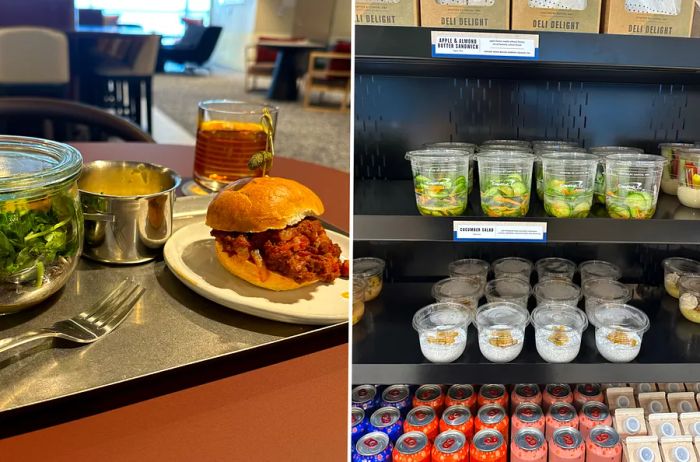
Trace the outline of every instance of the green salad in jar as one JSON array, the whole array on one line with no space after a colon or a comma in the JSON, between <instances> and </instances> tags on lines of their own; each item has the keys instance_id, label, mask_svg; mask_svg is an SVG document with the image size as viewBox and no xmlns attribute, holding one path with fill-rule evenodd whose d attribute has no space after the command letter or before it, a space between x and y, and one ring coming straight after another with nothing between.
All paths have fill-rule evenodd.
<instances>
[{"instance_id":1,"label":"green salad in jar","mask_svg":"<svg viewBox=\"0 0 700 462\"><path fill-rule=\"evenodd\" d=\"M467 179L462 175L452 178L448 177L436 178L430 178L420 174L414 175L414 185L416 197L417 208L422 215L435 216L457 216L463 214L467 206L468 194Z\"/></svg>"},{"instance_id":2,"label":"green salad in jar","mask_svg":"<svg viewBox=\"0 0 700 462\"><path fill-rule=\"evenodd\" d=\"M520 173L510 173L504 176L495 174L489 176L481 187L481 204L483 212L488 216L493 217L518 217L525 216L529 210L530 190Z\"/></svg>"},{"instance_id":3,"label":"green salad in jar","mask_svg":"<svg viewBox=\"0 0 700 462\"><path fill-rule=\"evenodd\" d=\"M619 187L614 190L608 191L606 198L606 207L608 214L611 218L626 219L648 219L653 217L656 208L653 197L651 193L642 190L638 191Z\"/></svg>"},{"instance_id":4,"label":"green salad in jar","mask_svg":"<svg viewBox=\"0 0 700 462\"><path fill-rule=\"evenodd\" d=\"M551 179L546 184L544 190L544 207L547 214L554 217L561 218L581 218L586 217L589 213L591 208L593 197L593 190L584 188L581 182L574 181L568 182L558 179Z\"/></svg>"}]
</instances>

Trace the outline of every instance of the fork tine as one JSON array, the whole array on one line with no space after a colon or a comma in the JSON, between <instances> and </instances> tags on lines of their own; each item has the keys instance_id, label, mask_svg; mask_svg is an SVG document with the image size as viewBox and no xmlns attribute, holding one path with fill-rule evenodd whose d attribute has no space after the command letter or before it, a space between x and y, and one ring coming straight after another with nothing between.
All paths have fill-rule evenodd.
<instances>
[{"instance_id":1,"label":"fork tine","mask_svg":"<svg viewBox=\"0 0 700 462\"><path fill-rule=\"evenodd\" d=\"M127 301L141 286L135 283L124 290L112 301L110 305L105 307L101 311L100 315L93 318L90 321L101 327L109 318L111 318L115 311Z\"/></svg>"},{"instance_id":2,"label":"fork tine","mask_svg":"<svg viewBox=\"0 0 700 462\"><path fill-rule=\"evenodd\" d=\"M118 327L129 315L131 313L134 306L146 291L146 289L139 286L139 290L135 294L132 292L133 295L121 305L105 323L102 327L108 332Z\"/></svg>"},{"instance_id":3,"label":"fork tine","mask_svg":"<svg viewBox=\"0 0 700 462\"><path fill-rule=\"evenodd\" d=\"M128 279L124 279L121 283L93 308L89 311L80 312L80 316L91 321L101 316L105 311L110 309L116 299L122 295L128 288L128 286L134 284L133 282Z\"/></svg>"}]
</instances>

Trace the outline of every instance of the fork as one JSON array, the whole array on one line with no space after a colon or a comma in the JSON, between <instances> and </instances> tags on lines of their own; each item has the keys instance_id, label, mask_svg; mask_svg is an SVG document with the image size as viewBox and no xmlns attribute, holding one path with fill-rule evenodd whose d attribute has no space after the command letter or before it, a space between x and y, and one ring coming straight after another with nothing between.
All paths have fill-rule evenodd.
<instances>
[{"instance_id":1,"label":"fork","mask_svg":"<svg viewBox=\"0 0 700 462\"><path fill-rule=\"evenodd\" d=\"M78 343L92 343L108 334L120 325L128 316L136 303L146 290L136 283L125 279L111 292L103 299L91 308L78 314L71 318L56 322L52 326L31 331L12 337L0 340L0 353L33 341L49 338L59 338Z\"/></svg>"}]
</instances>

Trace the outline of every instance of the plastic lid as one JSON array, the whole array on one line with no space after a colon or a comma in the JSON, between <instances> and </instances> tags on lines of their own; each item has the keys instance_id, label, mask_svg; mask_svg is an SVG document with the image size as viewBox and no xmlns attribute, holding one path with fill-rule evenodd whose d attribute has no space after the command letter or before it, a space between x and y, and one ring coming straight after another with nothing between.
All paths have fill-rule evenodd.
<instances>
[{"instance_id":1,"label":"plastic lid","mask_svg":"<svg viewBox=\"0 0 700 462\"><path fill-rule=\"evenodd\" d=\"M449 274L452 276L486 276L489 270L490 266L488 262L478 259L462 259L450 263L448 267Z\"/></svg>"},{"instance_id":2,"label":"plastic lid","mask_svg":"<svg viewBox=\"0 0 700 462\"><path fill-rule=\"evenodd\" d=\"M604 154L611 153L642 153L645 151L640 148L625 146L599 146L590 148L590 152L598 154L600 153Z\"/></svg>"},{"instance_id":3,"label":"plastic lid","mask_svg":"<svg viewBox=\"0 0 700 462\"><path fill-rule=\"evenodd\" d=\"M352 271L355 276L369 277L382 274L385 268L385 261L381 259L372 257L363 257L353 259L353 267Z\"/></svg>"},{"instance_id":4,"label":"plastic lid","mask_svg":"<svg viewBox=\"0 0 700 462\"><path fill-rule=\"evenodd\" d=\"M686 448L682 446L678 446L673 449L673 456L676 461L681 462L688 462L690 459L690 453L687 448Z\"/></svg>"},{"instance_id":5,"label":"plastic lid","mask_svg":"<svg viewBox=\"0 0 700 462\"><path fill-rule=\"evenodd\" d=\"M457 327L461 327L466 328L472 321L472 314L466 309L464 305L452 302L440 302L428 305L418 310L414 315L412 324L415 330L419 332L429 330L448 330Z\"/></svg>"},{"instance_id":6,"label":"plastic lid","mask_svg":"<svg viewBox=\"0 0 700 462\"><path fill-rule=\"evenodd\" d=\"M664 165L667 161L665 158L659 155L635 153L620 153L616 154L609 154L605 156L605 162L629 165L636 167L659 167Z\"/></svg>"},{"instance_id":7,"label":"plastic lid","mask_svg":"<svg viewBox=\"0 0 700 462\"><path fill-rule=\"evenodd\" d=\"M490 161L496 161L501 164L522 163L520 162L534 161L535 157L532 153L521 151L482 151L477 154L477 159L479 162Z\"/></svg>"},{"instance_id":8,"label":"plastic lid","mask_svg":"<svg viewBox=\"0 0 700 462\"><path fill-rule=\"evenodd\" d=\"M577 308L566 304L546 304L538 306L534 309L531 315L532 322L536 329L551 329L560 327L563 332L572 331L582 332L588 327L588 320L584 312Z\"/></svg>"},{"instance_id":9,"label":"plastic lid","mask_svg":"<svg viewBox=\"0 0 700 462\"><path fill-rule=\"evenodd\" d=\"M534 294L538 300L545 300L548 302L557 302L575 300L579 300L581 297L581 291L579 286L569 281L554 279L538 282L534 288Z\"/></svg>"},{"instance_id":10,"label":"plastic lid","mask_svg":"<svg viewBox=\"0 0 700 462\"><path fill-rule=\"evenodd\" d=\"M632 293L629 287L615 280L609 279L599 279L588 279L583 285L583 295L587 298L593 298L599 300L618 303L625 303L631 299Z\"/></svg>"},{"instance_id":11,"label":"plastic lid","mask_svg":"<svg viewBox=\"0 0 700 462\"><path fill-rule=\"evenodd\" d=\"M684 274L693 274L700 273L700 262L695 260L681 257L671 257L671 258L664 259L662 263L665 270L671 272L683 275Z\"/></svg>"},{"instance_id":12,"label":"plastic lid","mask_svg":"<svg viewBox=\"0 0 700 462\"><path fill-rule=\"evenodd\" d=\"M500 301L498 302L488 303L478 308L475 322L478 329L487 328L498 326L505 328L517 328L522 329L529 323L529 314L526 309L514 303Z\"/></svg>"},{"instance_id":13,"label":"plastic lid","mask_svg":"<svg viewBox=\"0 0 700 462\"><path fill-rule=\"evenodd\" d=\"M459 142L449 141L447 142L441 142L427 143L423 145L423 148L430 149L441 149L460 150L464 150L472 154L475 152L477 147L476 144L465 142Z\"/></svg>"},{"instance_id":14,"label":"plastic lid","mask_svg":"<svg viewBox=\"0 0 700 462\"><path fill-rule=\"evenodd\" d=\"M664 436L675 436L676 432L675 427L669 422L664 422L660 427L660 433Z\"/></svg>"},{"instance_id":15,"label":"plastic lid","mask_svg":"<svg viewBox=\"0 0 700 462\"><path fill-rule=\"evenodd\" d=\"M576 271L576 264L570 260L562 258L552 257L548 258L544 258L539 260L535 263L535 267L540 277L570 279L571 275Z\"/></svg>"},{"instance_id":16,"label":"plastic lid","mask_svg":"<svg viewBox=\"0 0 700 462\"><path fill-rule=\"evenodd\" d=\"M488 282L485 289L485 293L490 296L501 299L519 299L530 295L531 291L530 284L523 280L523 279L511 277L500 277L492 280Z\"/></svg>"},{"instance_id":17,"label":"plastic lid","mask_svg":"<svg viewBox=\"0 0 700 462\"><path fill-rule=\"evenodd\" d=\"M450 302L463 303L467 300L479 297L483 288L479 279L472 277L451 277L442 280L434 284L432 288L432 295L438 302Z\"/></svg>"},{"instance_id":18,"label":"plastic lid","mask_svg":"<svg viewBox=\"0 0 700 462\"><path fill-rule=\"evenodd\" d=\"M649 329L650 323L648 316L640 310L632 306L626 304L608 303L603 303L592 308L591 316L591 323L598 327L605 327L618 330L625 332L633 332L641 335Z\"/></svg>"},{"instance_id":19,"label":"plastic lid","mask_svg":"<svg viewBox=\"0 0 700 462\"><path fill-rule=\"evenodd\" d=\"M405 159L410 160L427 160L435 162L436 161L450 161L462 159L467 160L470 158L469 153L459 149L429 148L406 152Z\"/></svg>"},{"instance_id":20,"label":"plastic lid","mask_svg":"<svg viewBox=\"0 0 700 462\"><path fill-rule=\"evenodd\" d=\"M501 258L493 262L493 266L494 272L503 273L531 273L533 266L532 262L526 259L515 257Z\"/></svg>"},{"instance_id":21,"label":"plastic lid","mask_svg":"<svg viewBox=\"0 0 700 462\"><path fill-rule=\"evenodd\" d=\"M492 140L487 140L482 143L482 145L517 145L529 147L531 144L530 142L525 140L509 139L490 139Z\"/></svg>"},{"instance_id":22,"label":"plastic lid","mask_svg":"<svg viewBox=\"0 0 700 462\"><path fill-rule=\"evenodd\" d=\"M700 436L700 421L696 422L694 422L692 426L692 432L694 436Z\"/></svg>"},{"instance_id":23,"label":"plastic lid","mask_svg":"<svg viewBox=\"0 0 700 462\"><path fill-rule=\"evenodd\" d=\"M579 266L579 270L582 274L585 273L587 277L594 278L602 278L618 280L621 276L621 271L618 266L606 261L598 260L590 260L582 262Z\"/></svg>"},{"instance_id":24,"label":"plastic lid","mask_svg":"<svg viewBox=\"0 0 700 462\"><path fill-rule=\"evenodd\" d=\"M627 433L634 434L638 433L641 429L641 424L639 420L635 417L631 416L626 419L625 420L623 425Z\"/></svg>"},{"instance_id":25,"label":"plastic lid","mask_svg":"<svg viewBox=\"0 0 700 462\"><path fill-rule=\"evenodd\" d=\"M542 152L540 158L543 160L558 161L556 162L567 161L574 161L578 162L582 161L599 162L600 156L596 154L581 152L563 151L561 152Z\"/></svg>"}]
</instances>

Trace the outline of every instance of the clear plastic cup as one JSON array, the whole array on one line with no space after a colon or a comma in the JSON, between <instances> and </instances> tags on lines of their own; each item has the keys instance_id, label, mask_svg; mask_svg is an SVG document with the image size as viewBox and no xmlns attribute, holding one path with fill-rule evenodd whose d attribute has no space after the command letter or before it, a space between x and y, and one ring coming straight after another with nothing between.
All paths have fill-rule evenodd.
<instances>
[{"instance_id":1,"label":"clear plastic cup","mask_svg":"<svg viewBox=\"0 0 700 462\"><path fill-rule=\"evenodd\" d=\"M507 139L493 139L491 140L487 140L482 143L482 146L494 145L513 146L519 146L527 148L531 148L531 143L525 140Z\"/></svg>"},{"instance_id":2,"label":"clear plastic cup","mask_svg":"<svg viewBox=\"0 0 700 462\"><path fill-rule=\"evenodd\" d=\"M574 141L560 140L536 140L532 142L532 146L535 151L539 149L557 149L561 148L574 149L582 149L579 143Z\"/></svg>"},{"instance_id":3,"label":"clear plastic cup","mask_svg":"<svg viewBox=\"0 0 700 462\"><path fill-rule=\"evenodd\" d=\"M551 144L549 145L534 145L533 149L536 156L534 163L534 171L537 195L540 200L544 200L544 188L542 163L541 156L545 154L552 153L568 152L577 153L587 153L584 149L577 146Z\"/></svg>"},{"instance_id":4,"label":"clear plastic cup","mask_svg":"<svg viewBox=\"0 0 700 462\"><path fill-rule=\"evenodd\" d=\"M700 262L695 260L681 257L671 257L663 260L662 264L664 271L664 286L667 293L674 298L679 298L680 294L680 289L679 284L681 276L700 275Z\"/></svg>"},{"instance_id":5,"label":"clear plastic cup","mask_svg":"<svg viewBox=\"0 0 700 462\"><path fill-rule=\"evenodd\" d=\"M582 286L588 279L606 279L619 280L621 276L621 271L618 266L608 262L599 260L589 260L581 263L578 268L580 273Z\"/></svg>"},{"instance_id":6,"label":"clear plastic cup","mask_svg":"<svg viewBox=\"0 0 700 462\"><path fill-rule=\"evenodd\" d=\"M474 181L474 174L475 160L473 156L475 154L477 146L475 144L466 142L436 142L434 143L428 143L424 144L423 148L428 149L440 149L459 150L464 151L470 155L467 186L468 186L468 194L472 193Z\"/></svg>"},{"instance_id":7,"label":"clear plastic cup","mask_svg":"<svg viewBox=\"0 0 700 462\"><path fill-rule=\"evenodd\" d=\"M676 151L678 170L677 185L677 194L679 202L684 205L696 209L700 208L700 149L681 149Z\"/></svg>"},{"instance_id":8,"label":"clear plastic cup","mask_svg":"<svg viewBox=\"0 0 700 462\"><path fill-rule=\"evenodd\" d=\"M485 295L488 303L492 303L502 301L514 303L526 309L531 292L530 284L522 279L510 277L504 277L491 280L486 284L485 291Z\"/></svg>"},{"instance_id":9,"label":"clear plastic cup","mask_svg":"<svg viewBox=\"0 0 700 462\"><path fill-rule=\"evenodd\" d=\"M477 157L479 173L481 204L483 212L489 217L521 217L526 215L529 209L534 155L528 153L512 151L480 153Z\"/></svg>"},{"instance_id":10,"label":"clear plastic cup","mask_svg":"<svg viewBox=\"0 0 700 462\"><path fill-rule=\"evenodd\" d=\"M590 322L596 327L595 334L597 349L604 358L611 362L619 363L633 361L640 352L643 334L649 329L650 323L648 316L640 310L627 304L603 304L595 307L591 315Z\"/></svg>"},{"instance_id":11,"label":"clear plastic cup","mask_svg":"<svg viewBox=\"0 0 700 462\"><path fill-rule=\"evenodd\" d=\"M555 257L549 257L538 260L534 265L538 275L538 281L542 281L552 279L559 279L571 281L577 268L575 263L567 259Z\"/></svg>"},{"instance_id":12,"label":"clear plastic cup","mask_svg":"<svg viewBox=\"0 0 700 462\"><path fill-rule=\"evenodd\" d=\"M482 305L477 311L475 324L478 330L480 352L491 362L503 363L512 361L522 352L524 342L525 328L530 320L526 309L516 304L508 302L496 302Z\"/></svg>"},{"instance_id":13,"label":"clear plastic cup","mask_svg":"<svg viewBox=\"0 0 700 462\"><path fill-rule=\"evenodd\" d=\"M532 153L532 149L530 147L518 145L514 145L502 144L504 145L496 144L492 144L490 145L482 145L478 147L477 151L478 153L495 152L517 152Z\"/></svg>"},{"instance_id":14,"label":"clear plastic cup","mask_svg":"<svg viewBox=\"0 0 700 462\"><path fill-rule=\"evenodd\" d=\"M640 148L627 146L596 146L589 149L590 152L596 154L602 154L604 155L620 153L644 153L644 150Z\"/></svg>"},{"instance_id":15,"label":"clear plastic cup","mask_svg":"<svg viewBox=\"0 0 700 462\"><path fill-rule=\"evenodd\" d=\"M523 280L529 283L533 267L532 262L526 259L517 257L508 257L499 259L493 262L492 266L495 278L511 277Z\"/></svg>"},{"instance_id":16,"label":"clear plastic cup","mask_svg":"<svg viewBox=\"0 0 700 462\"><path fill-rule=\"evenodd\" d=\"M594 197L594 203L605 204L606 185L605 182L605 168L604 159L606 155L620 153L643 153L643 150L639 148L623 146L598 146L590 149L590 152L599 156L601 161L598 165L596 175Z\"/></svg>"},{"instance_id":17,"label":"clear plastic cup","mask_svg":"<svg viewBox=\"0 0 700 462\"><path fill-rule=\"evenodd\" d=\"M680 166L677 155L679 150L693 148L695 144L689 143L660 143L658 146L660 153L667 161L667 163L664 167L662 175L661 186L661 190L665 193L671 195L677 195L679 174L679 168Z\"/></svg>"},{"instance_id":18,"label":"clear plastic cup","mask_svg":"<svg viewBox=\"0 0 700 462\"><path fill-rule=\"evenodd\" d=\"M467 206L468 196L468 177L469 165L471 156L463 150L433 149L424 149L406 153L405 159L410 160L413 172L417 208L422 215L435 216L458 216L463 214Z\"/></svg>"},{"instance_id":19,"label":"clear plastic cup","mask_svg":"<svg viewBox=\"0 0 700 462\"><path fill-rule=\"evenodd\" d=\"M559 153L545 153L541 157L543 172L544 204L545 211L548 215L560 218L580 218L585 217L589 214L593 201L596 174L600 158L596 154L561 152Z\"/></svg>"},{"instance_id":20,"label":"clear plastic cup","mask_svg":"<svg viewBox=\"0 0 700 462\"><path fill-rule=\"evenodd\" d=\"M581 297L581 290L578 285L566 280L556 279L552 279L539 282L534 286L534 293L538 305L553 304L564 304L576 307Z\"/></svg>"},{"instance_id":21,"label":"clear plastic cup","mask_svg":"<svg viewBox=\"0 0 700 462\"><path fill-rule=\"evenodd\" d=\"M588 327L588 321L586 315L577 308L561 304L545 304L535 308L531 315L531 321L535 328L536 348L543 360L550 363L567 363L573 361L579 353L583 331Z\"/></svg>"},{"instance_id":22,"label":"clear plastic cup","mask_svg":"<svg viewBox=\"0 0 700 462\"><path fill-rule=\"evenodd\" d=\"M385 267L385 262L381 259L373 257L354 258L352 271L355 278L363 278L366 282L366 290L364 298L365 302L373 300L380 295L383 285L383 274Z\"/></svg>"},{"instance_id":23,"label":"clear plastic cup","mask_svg":"<svg viewBox=\"0 0 700 462\"><path fill-rule=\"evenodd\" d=\"M590 317L593 311L593 308L599 305L611 303L624 304L628 302L632 297L632 293L629 287L613 279L587 279L582 286L582 290L585 301L585 308L586 314Z\"/></svg>"},{"instance_id":24,"label":"clear plastic cup","mask_svg":"<svg viewBox=\"0 0 700 462\"><path fill-rule=\"evenodd\" d=\"M412 324L414 329L418 332L421 350L426 359L435 363L447 363L455 361L463 354L466 346L468 327L472 320L471 314L462 304L448 302L440 302L425 306L415 313Z\"/></svg>"},{"instance_id":25,"label":"clear plastic cup","mask_svg":"<svg viewBox=\"0 0 700 462\"><path fill-rule=\"evenodd\" d=\"M666 161L663 157L657 155L622 153L624 154L610 154L605 157L606 169L606 208L610 218L625 219L649 219L655 214L663 167Z\"/></svg>"},{"instance_id":26,"label":"clear plastic cup","mask_svg":"<svg viewBox=\"0 0 700 462\"><path fill-rule=\"evenodd\" d=\"M452 277L441 280L434 284L431 291L433 297L438 302L450 302L459 303L465 306L471 313L475 313L477 307L484 290L484 286L482 282L479 278L472 276L465 277Z\"/></svg>"},{"instance_id":27,"label":"clear plastic cup","mask_svg":"<svg viewBox=\"0 0 700 462\"><path fill-rule=\"evenodd\" d=\"M353 278L352 307L352 321L353 325L360 321L364 315L365 311L365 293L367 289L367 283L365 279L355 277L357 278Z\"/></svg>"},{"instance_id":28,"label":"clear plastic cup","mask_svg":"<svg viewBox=\"0 0 700 462\"><path fill-rule=\"evenodd\" d=\"M682 276L679 282L680 295L679 300L679 308L683 316L690 321L696 323L700 323L700 275L696 276Z\"/></svg>"}]
</instances>

